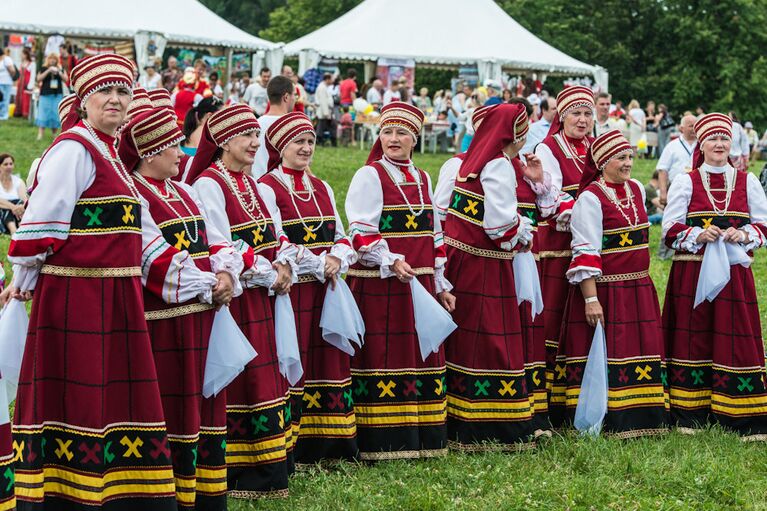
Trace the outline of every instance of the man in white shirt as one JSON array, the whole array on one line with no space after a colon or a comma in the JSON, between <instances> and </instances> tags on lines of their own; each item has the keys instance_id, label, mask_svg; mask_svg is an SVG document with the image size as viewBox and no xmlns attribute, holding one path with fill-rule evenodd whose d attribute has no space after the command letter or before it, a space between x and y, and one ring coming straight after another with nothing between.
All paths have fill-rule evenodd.
<instances>
[{"instance_id":1,"label":"man in white shirt","mask_svg":"<svg viewBox=\"0 0 767 511\"><path fill-rule=\"evenodd\" d=\"M372 84L371 88L367 91L366 98L367 102L372 105L375 109L379 110L383 103L383 99L384 91L383 82L379 79L375 79Z\"/></svg>"},{"instance_id":2,"label":"man in white shirt","mask_svg":"<svg viewBox=\"0 0 767 511\"><path fill-rule=\"evenodd\" d=\"M525 157L523 155L534 152L535 146L542 141L547 135L552 121L557 114L556 105L556 98L549 97L540 102L540 106L542 118L531 124L527 136L525 145L519 153L521 159Z\"/></svg>"},{"instance_id":3,"label":"man in white shirt","mask_svg":"<svg viewBox=\"0 0 767 511\"><path fill-rule=\"evenodd\" d=\"M615 119L609 115L611 110L611 95L605 92L598 93L596 100L596 117L594 122L594 126L592 134L595 137L613 129L619 128L618 124Z\"/></svg>"},{"instance_id":4,"label":"man in white shirt","mask_svg":"<svg viewBox=\"0 0 767 511\"><path fill-rule=\"evenodd\" d=\"M295 104L295 86L290 78L280 75L271 79L267 86L267 93L269 101L269 111L257 119L261 130L259 136L260 145L257 151L254 163L251 169L251 174L253 178L257 180L271 169L267 169L269 157L265 142L265 134L269 127L280 117L288 113L293 111Z\"/></svg>"},{"instance_id":5,"label":"man in white shirt","mask_svg":"<svg viewBox=\"0 0 767 511\"><path fill-rule=\"evenodd\" d=\"M675 178L692 170L692 157L696 144L696 136L694 128L696 117L692 115L687 115L682 118L679 128L680 137L668 143L662 153L656 166L659 176L659 199L662 206L666 207L668 191ZM674 251L668 248L661 237L658 256L662 259L666 259L672 256Z\"/></svg>"},{"instance_id":6,"label":"man in white shirt","mask_svg":"<svg viewBox=\"0 0 767 511\"><path fill-rule=\"evenodd\" d=\"M248 86L242 98L242 102L248 104L254 111L258 117L262 116L266 111L267 105L269 101L267 91L267 87L271 77L271 72L269 68L265 67L260 70L259 80Z\"/></svg>"},{"instance_id":7,"label":"man in white shirt","mask_svg":"<svg viewBox=\"0 0 767 511\"><path fill-rule=\"evenodd\" d=\"M332 116L334 104L334 99L330 87L333 81L333 76L329 73L323 74L323 80L319 83L315 92L315 101L317 105L316 114L318 120L317 129L317 136L318 142L324 141L324 134L327 132L333 146L337 145L335 124Z\"/></svg>"},{"instance_id":8,"label":"man in white shirt","mask_svg":"<svg viewBox=\"0 0 767 511\"><path fill-rule=\"evenodd\" d=\"M733 163L734 168L740 171L747 171L750 153L748 141L748 138L742 126L732 111L728 114L733 121L732 132L732 140L730 153L730 157Z\"/></svg>"},{"instance_id":9,"label":"man in white shirt","mask_svg":"<svg viewBox=\"0 0 767 511\"><path fill-rule=\"evenodd\" d=\"M399 90L400 85L398 81L392 81L390 88L386 90L383 100L383 104L384 106L394 101L400 101L401 97Z\"/></svg>"}]
</instances>

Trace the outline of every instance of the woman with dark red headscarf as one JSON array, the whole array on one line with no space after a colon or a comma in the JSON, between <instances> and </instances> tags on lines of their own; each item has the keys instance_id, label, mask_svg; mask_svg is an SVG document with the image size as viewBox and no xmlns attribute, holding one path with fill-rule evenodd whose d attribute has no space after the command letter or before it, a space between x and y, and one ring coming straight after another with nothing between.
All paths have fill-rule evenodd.
<instances>
[{"instance_id":1,"label":"woman with dark red headscarf","mask_svg":"<svg viewBox=\"0 0 767 511\"><path fill-rule=\"evenodd\" d=\"M547 355L547 384L550 389L561 373L564 361L557 355L564 305L570 286L565 275L572 255L569 219L588 154L588 149L593 138L589 136L592 129L595 104L593 92L587 86L574 86L563 89L557 96L557 115L551 125L548 136L536 147L535 153L540 159L544 169L551 177L552 185L564 192L555 215L543 219L538 224L539 250L542 278L544 332ZM566 396L550 391L550 404L563 404ZM563 419L551 413L552 422L555 426Z\"/></svg>"},{"instance_id":2,"label":"woman with dark red headscarf","mask_svg":"<svg viewBox=\"0 0 767 511\"><path fill-rule=\"evenodd\" d=\"M443 347L423 360L416 328L410 281L416 278L427 291L437 295L447 310L454 309L455 299L449 291L452 287L444 276L445 255L439 218L435 215L429 176L411 162L412 150L422 126L424 114L413 105L393 101L381 110L380 133L366 164L354 174L347 194L346 209L352 243L360 259L348 272L349 286L354 294L366 326L365 344L352 360L352 378L360 455L363 460L379 460L441 456L447 453L445 364Z\"/></svg>"},{"instance_id":3,"label":"woman with dark red headscarf","mask_svg":"<svg viewBox=\"0 0 767 511\"><path fill-rule=\"evenodd\" d=\"M528 117L522 104L501 104L490 109L479 128L459 170L448 210L445 231L445 242L448 247L447 276L454 285L457 307L452 317L459 327L447 340L446 354L448 373L448 432L451 445L464 450L481 449L484 441L501 443L501 449L511 450L529 447L534 431L532 424L532 390L527 391L524 348L512 261L517 250L529 250L532 238L531 221L519 214L516 197L517 180L511 160L523 146L528 128ZM530 165L541 167L534 158Z\"/></svg>"},{"instance_id":4,"label":"woman with dark red headscarf","mask_svg":"<svg viewBox=\"0 0 767 511\"><path fill-rule=\"evenodd\" d=\"M667 378L658 301L653 282L649 275L650 254L648 249L649 225L645 208L643 184L630 178L634 155L630 144L617 129L598 136L591 145L577 199L572 211L571 224L573 257L566 275L572 285L565 309L559 353L562 377L556 378L553 392L567 398L550 405L551 413L572 422L579 399L587 359L597 323L602 323L605 332L608 380L607 410L604 429L608 435L624 439L667 432L668 414Z\"/></svg>"},{"instance_id":5,"label":"woman with dark red headscarf","mask_svg":"<svg viewBox=\"0 0 767 511\"><path fill-rule=\"evenodd\" d=\"M670 190L663 220L663 233L666 245L675 250L663 312L663 323L668 356L671 409L674 423L685 431L692 431L713 422L740 433L745 439L767 440L767 398L764 352L757 295L752 270L747 266L720 261L721 265L728 265L729 278L716 296L696 305L694 299L709 250L726 249L726 253L740 251L747 264L755 249L767 246L767 199L755 175L736 171L728 161L732 135L732 120L724 114L712 113L700 117L694 126L699 144L693 156L693 171L676 178Z\"/></svg>"},{"instance_id":6,"label":"woman with dark red headscarf","mask_svg":"<svg viewBox=\"0 0 767 511\"><path fill-rule=\"evenodd\" d=\"M287 380L281 375L275 333L273 293L288 294L295 275L291 267L297 263L297 249L289 241L282 228L279 210L274 203L265 200L263 185L259 185L244 171L252 166L258 146L259 125L252 111L245 105L236 105L217 111L207 121L188 177L205 206L209 220L242 254L246 268L240 278L243 294L232 300L231 313L258 355L227 388L227 413L228 431L226 447L230 496L247 499L287 496L290 466L286 446L286 430L290 429Z\"/></svg>"}]
</instances>

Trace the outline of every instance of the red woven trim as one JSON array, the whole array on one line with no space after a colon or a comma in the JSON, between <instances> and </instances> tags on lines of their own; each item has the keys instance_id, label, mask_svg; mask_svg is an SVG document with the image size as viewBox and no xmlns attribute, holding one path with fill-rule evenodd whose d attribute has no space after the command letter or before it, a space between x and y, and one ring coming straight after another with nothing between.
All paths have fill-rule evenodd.
<instances>
[{"instance_id":1,"label":"red woven trim","mask_svg":"<svg viewBox=\"0 0 767 511\"><path fill-rule=\"evenodd\" d=\"M569 266L569 270L573 270L579 267L592 268L601 271L602 269L601 257L599 255L587 254L582 254L573 258Z\"/></svg>"},{"instance_id":2,"label":"red woven trim","mask_svg":"<svg viewBox=\"0 0 767 511\"><path fill-rule=\"evenodd\" d=\"M247 270L253 267L255 262L255 255L253 251L252 247L248 247L246 251L241 254L244 263L244 267L243 271Z\"/></svg>"},{"instance_id":3,"label":"red woven trim","mask_svg":"<svg viewBox=\"0 0 767 511\"><path fill-rule=\"evenodd\" d=\"M362 235L357 234L353 237L352 241L352 245L354 249L359 251L363 247L368 246L381 240L382 238L380 234Z\"/></svg>"},{"instance_id":4,"label":"red woven trim","mask_svg":"<svg viewBox=\"0 0 767 511\"><path fill-rule=\"evenodd\" d=\"M163 300L163 290L166 276L173 258L180 251L169 245L166 250L151 262L145 286L149 292Z\"/></svg>"},{"instance_id":5,"label":"red woven trim","mask_svg":"<svg viewBox=\"0 0 767 511\"><path fill-rule=\"evenodd\" d=\"M61 248L66 241L61 239L48 237L31 240L11 240L8 252L8 255L14 257L29 257L48 252L49 248L55 253Z\"/></svg>"}]
</instances>

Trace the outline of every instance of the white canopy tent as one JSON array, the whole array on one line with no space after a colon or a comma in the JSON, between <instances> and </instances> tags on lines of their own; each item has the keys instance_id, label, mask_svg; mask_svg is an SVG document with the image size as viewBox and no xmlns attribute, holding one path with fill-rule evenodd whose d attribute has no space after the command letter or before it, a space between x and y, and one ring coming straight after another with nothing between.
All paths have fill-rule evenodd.
<instances>
[{"instance_id":1,"label":"white canopy tent","mask_svg":"<svg viewBox=\"0 0 767 511\"><path fill-rule=\"evenodd\" d=\"M380 58L413 59L418 64L455 66L477 64L480 79L499 79L504 71L525 71L564 75L591 76L603 90L607 90L607 70L578 61L540 39L520 25L492 0L473 0L468 3L463 0L365 0L361 4L327 25L285 45L285 55L299 56L299 72L317 65L322 57L346 60L376 61Z\"/></svg>"}]
</instances>

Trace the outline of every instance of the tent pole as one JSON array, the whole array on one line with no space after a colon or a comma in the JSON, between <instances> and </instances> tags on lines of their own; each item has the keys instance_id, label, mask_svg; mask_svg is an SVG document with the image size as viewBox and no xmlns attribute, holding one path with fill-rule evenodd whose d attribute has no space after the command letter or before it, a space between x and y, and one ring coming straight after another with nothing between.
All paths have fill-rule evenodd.
<instances>
[{"instance_id":1,"label":"tent pole","mask_svg":"<svg viewBox=\"0 0 767 511\"><path fill-rule=\"evenodd\" d=\"M228 85L231 78L233 63L233 49L230 47L226 49L226 79L225 83L222 79L222 83L224 83L224 102L228 101L229 97L229 90Z\"/></svg>"}]
</instances>

